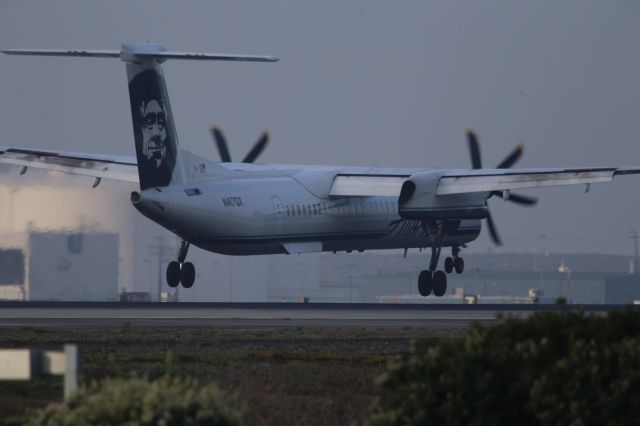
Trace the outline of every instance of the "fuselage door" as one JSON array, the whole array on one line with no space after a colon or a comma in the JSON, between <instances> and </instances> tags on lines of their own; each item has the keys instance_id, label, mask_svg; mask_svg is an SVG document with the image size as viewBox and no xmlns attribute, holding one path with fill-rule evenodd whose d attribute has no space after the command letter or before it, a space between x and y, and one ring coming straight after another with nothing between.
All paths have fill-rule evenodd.
<instances>
[{"instance_id":1,"label":"fuselage door","mask_svg":"<svg viewBox=\"0 0 640 426\"><path fill-rule=\"evenodd\" d=\"M284 208L283 204L281 200L278 196L271 196L271 200L274 208L274 216L275 214L274 223L274 233L279 234L283 231L284 226L285 222L285 215Z\"/></svg>"}]
</instances>

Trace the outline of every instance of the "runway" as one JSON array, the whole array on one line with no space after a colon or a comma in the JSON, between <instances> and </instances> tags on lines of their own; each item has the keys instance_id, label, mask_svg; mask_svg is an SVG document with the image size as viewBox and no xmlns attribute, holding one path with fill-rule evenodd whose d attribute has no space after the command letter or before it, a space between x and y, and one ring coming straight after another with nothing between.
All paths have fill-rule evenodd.
<instances>
[{"instance_id":1,"label":"runway","mask_svg":"<svg viewBox=\"0 0 640 426\"><path fill-rule=\"evenodd\" d=\"M210 327L243 328L314 327L410 327L465 328L474 323L489 324L495 321L498 315L525 317L537 311L578 309L578 307L551 305L461 305L411 304L304 304L282 303L130 303L108 302L0 302L0 327L86 328L141 327ZM624 305L587 305L580 308L590 312L603 313L613 309L624 309Z\"/></svg>"}]
</instances>

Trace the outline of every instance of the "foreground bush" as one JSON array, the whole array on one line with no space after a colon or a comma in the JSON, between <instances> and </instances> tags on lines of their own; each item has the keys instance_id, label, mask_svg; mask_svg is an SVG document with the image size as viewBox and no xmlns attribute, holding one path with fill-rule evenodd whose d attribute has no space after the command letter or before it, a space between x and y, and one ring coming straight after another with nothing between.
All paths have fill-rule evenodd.
<instances>
[{"instance_id":1,"label":"foreground bush","mask_svg":"<svg viewBox=\"0 0 640 426\"><path fill-rule=\"evenodd\" d=\"M135 378L130 380L114 379L94 384L78 392L65 403L50 406L34 414L28 421L28 425L60 426L65 425L166 425L210 425L221 426L241 424L239 407L233 400L223 394L216 385L210 385L200 388L194 381L166 378L153 382L143 379Z\"/></svg>"},{"instance_id":2,"label":"foreground bush","mask_svg":"<svg viewBox=\"0 0 640 426\"><path fill-rule=\"evenodd\" d=\"M389 425L622 425L640 423L640 313L630 309L600 318L579 312L559 313L538 313L525 320L501 319L495 326L473 328L464 340L444 340L434 347L427 347L419 342L415 345L414 354L393 367L381 381L379 394L368 422L370 426Z\"/></svg>"}]
</instances>

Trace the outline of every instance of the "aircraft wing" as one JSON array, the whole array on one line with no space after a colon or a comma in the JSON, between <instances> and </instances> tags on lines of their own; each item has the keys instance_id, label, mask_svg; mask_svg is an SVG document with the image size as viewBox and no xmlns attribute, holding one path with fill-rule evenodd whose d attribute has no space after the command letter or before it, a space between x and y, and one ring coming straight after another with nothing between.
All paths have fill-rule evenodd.
<instances>
[{"instance_id":1,"label":"aircraft wing","mask_svg":"<svg viewBox=\"0 0 640 426\"><path fill-rule=\"evenodd\" d=\"M435 169L428 171L423 171L413 174L402 173L386 174L359 174L339 173L334 179L328 195L336 197L398 196L404 182L418 175L432 175L434 180L438 180L436 194L443 195L482 192L501 191L515 189L610 182L616 175L640 174L640 167L579 168L539 168L517 169L466 169L444 170Z\"/></svg>"},{"instance_id":2,"label":"aircraft wing","mask_svg":"<svg viewBox=\"0 0 640 426\"><path fill-rule=\"evenodd\" d=\"M31 167L68 173L122 181L135 183L139 182L136 157L92 154L72 152L52 151L0 147L0 163L9 164L23 167L21 174Z\"/></svg>"},{"instance_id":3,"label":"aircraft wing","mask_svg":"<svg viewBox=\"0 0 640 426\"><path fill-rule=\"evenodd\" d=\"M460 194L465 193L499 191L517 189L542 187L610 182L616 175L635 174L640 174L640 167L611 167L609 168L564 168L502 169L477 169L460 172L446 173L440 178L436 191L436 195Z\"/></svg>"}]
</instances>

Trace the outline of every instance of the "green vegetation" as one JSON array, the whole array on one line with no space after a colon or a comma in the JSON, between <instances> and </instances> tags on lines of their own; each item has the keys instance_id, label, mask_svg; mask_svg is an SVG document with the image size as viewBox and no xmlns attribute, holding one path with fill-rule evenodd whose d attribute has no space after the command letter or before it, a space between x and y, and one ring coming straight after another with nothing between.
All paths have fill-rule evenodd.
<instances>
[{"instance_id":1,"label":"green vegetation","mask_svg":"<svg viewBox=\"0 0 640 426\"><path fill-rule=\"evenodd\" d=\"M579 425L614 425L637 424L640 417L640 312L631 309L612 313L607 316L592 316L580 312L538 313L525 320L502 318L495 327L474 327L464 339L444 339L436 346L416 342L413 355L404 357L380 380L380 392L367 424L371 426L392 425L537 425L556 424Z\"/></svg>"},{"instance_id":2,"label":"green vegetation","mask_svg":"<svg viewBox=\"0 0 640 426\"><path fill-rule=\"evenodd\" d=\"M35 348L59 350L64 343L77 343L83 347L85 365L83 379L84 384L110 379L147 378L151 381L162 380L166 375L188 379L195 378L202 387L215 382L225 393L235 395L245 407L244 423L250 425L311 425L362 424L375 397L375 381L397 357L410 354L412 340L424 339L435 345L442 336L464 335L465 331L453 330L409 328L403 329L309 328L271 329L158 328L144 329L126 325L118 329L95 330L89 329L56 329L36 328L0 329L0 348ZM22 425L24 414L31 410L41 409L52 403L62 403L62 377L49 377L25 382L0 382L0 425Z\"/></svg>"},{"instance_id":3,"label":"green vegetation","mask_svg":"<svg viewBox=\"0 0 640 426\"><path fill-rule=\"evenodd\" d=\"M63 403L51 405L30 417L25 424L32 426L118 425L144 426L167 425L192 425L233 426L241 424L241 412L236 402L223 394L217 386L211 384L200 388L195 381L166 377L153 382L139 378L127 379L108 379L79 390L68 400Z\"/></svg>"},{"instance_id":4,"label":"green vegetation","mask_svg":"<svg viewBox=\"0 0 640 426\"><path fill-rule=\"evenodd\" d=\"M19 425L29 418L32 424L66 424L52 420L72 418L81 405L93 403L91 411L124 422L114 414L130 402L144 412L159 416L194 412L193 407L216 407L213 413L239 424L240 403L244 408L243 425L404 425L445 424L449 425L636 424L640 414L640 312L631 309L598 316L572 311L537 313L527 319L501 318L496 325L465 330L408 328L356 329L293 328L289 329L141 329L130 326L109 330L72 330L29 328L0 330L0 348L21 347L59 349L63 343L79 343L85 352L84 384L89 388L69 403L45 410L46 405L62 403L62 378L54 377L22 382L0 382L0 425ZM150 422L163 423L158 416L146 415ZM113 402L99 404L100 397ZM92 424L83 418L75 423Z\"/></svg>"}]
</instances>

